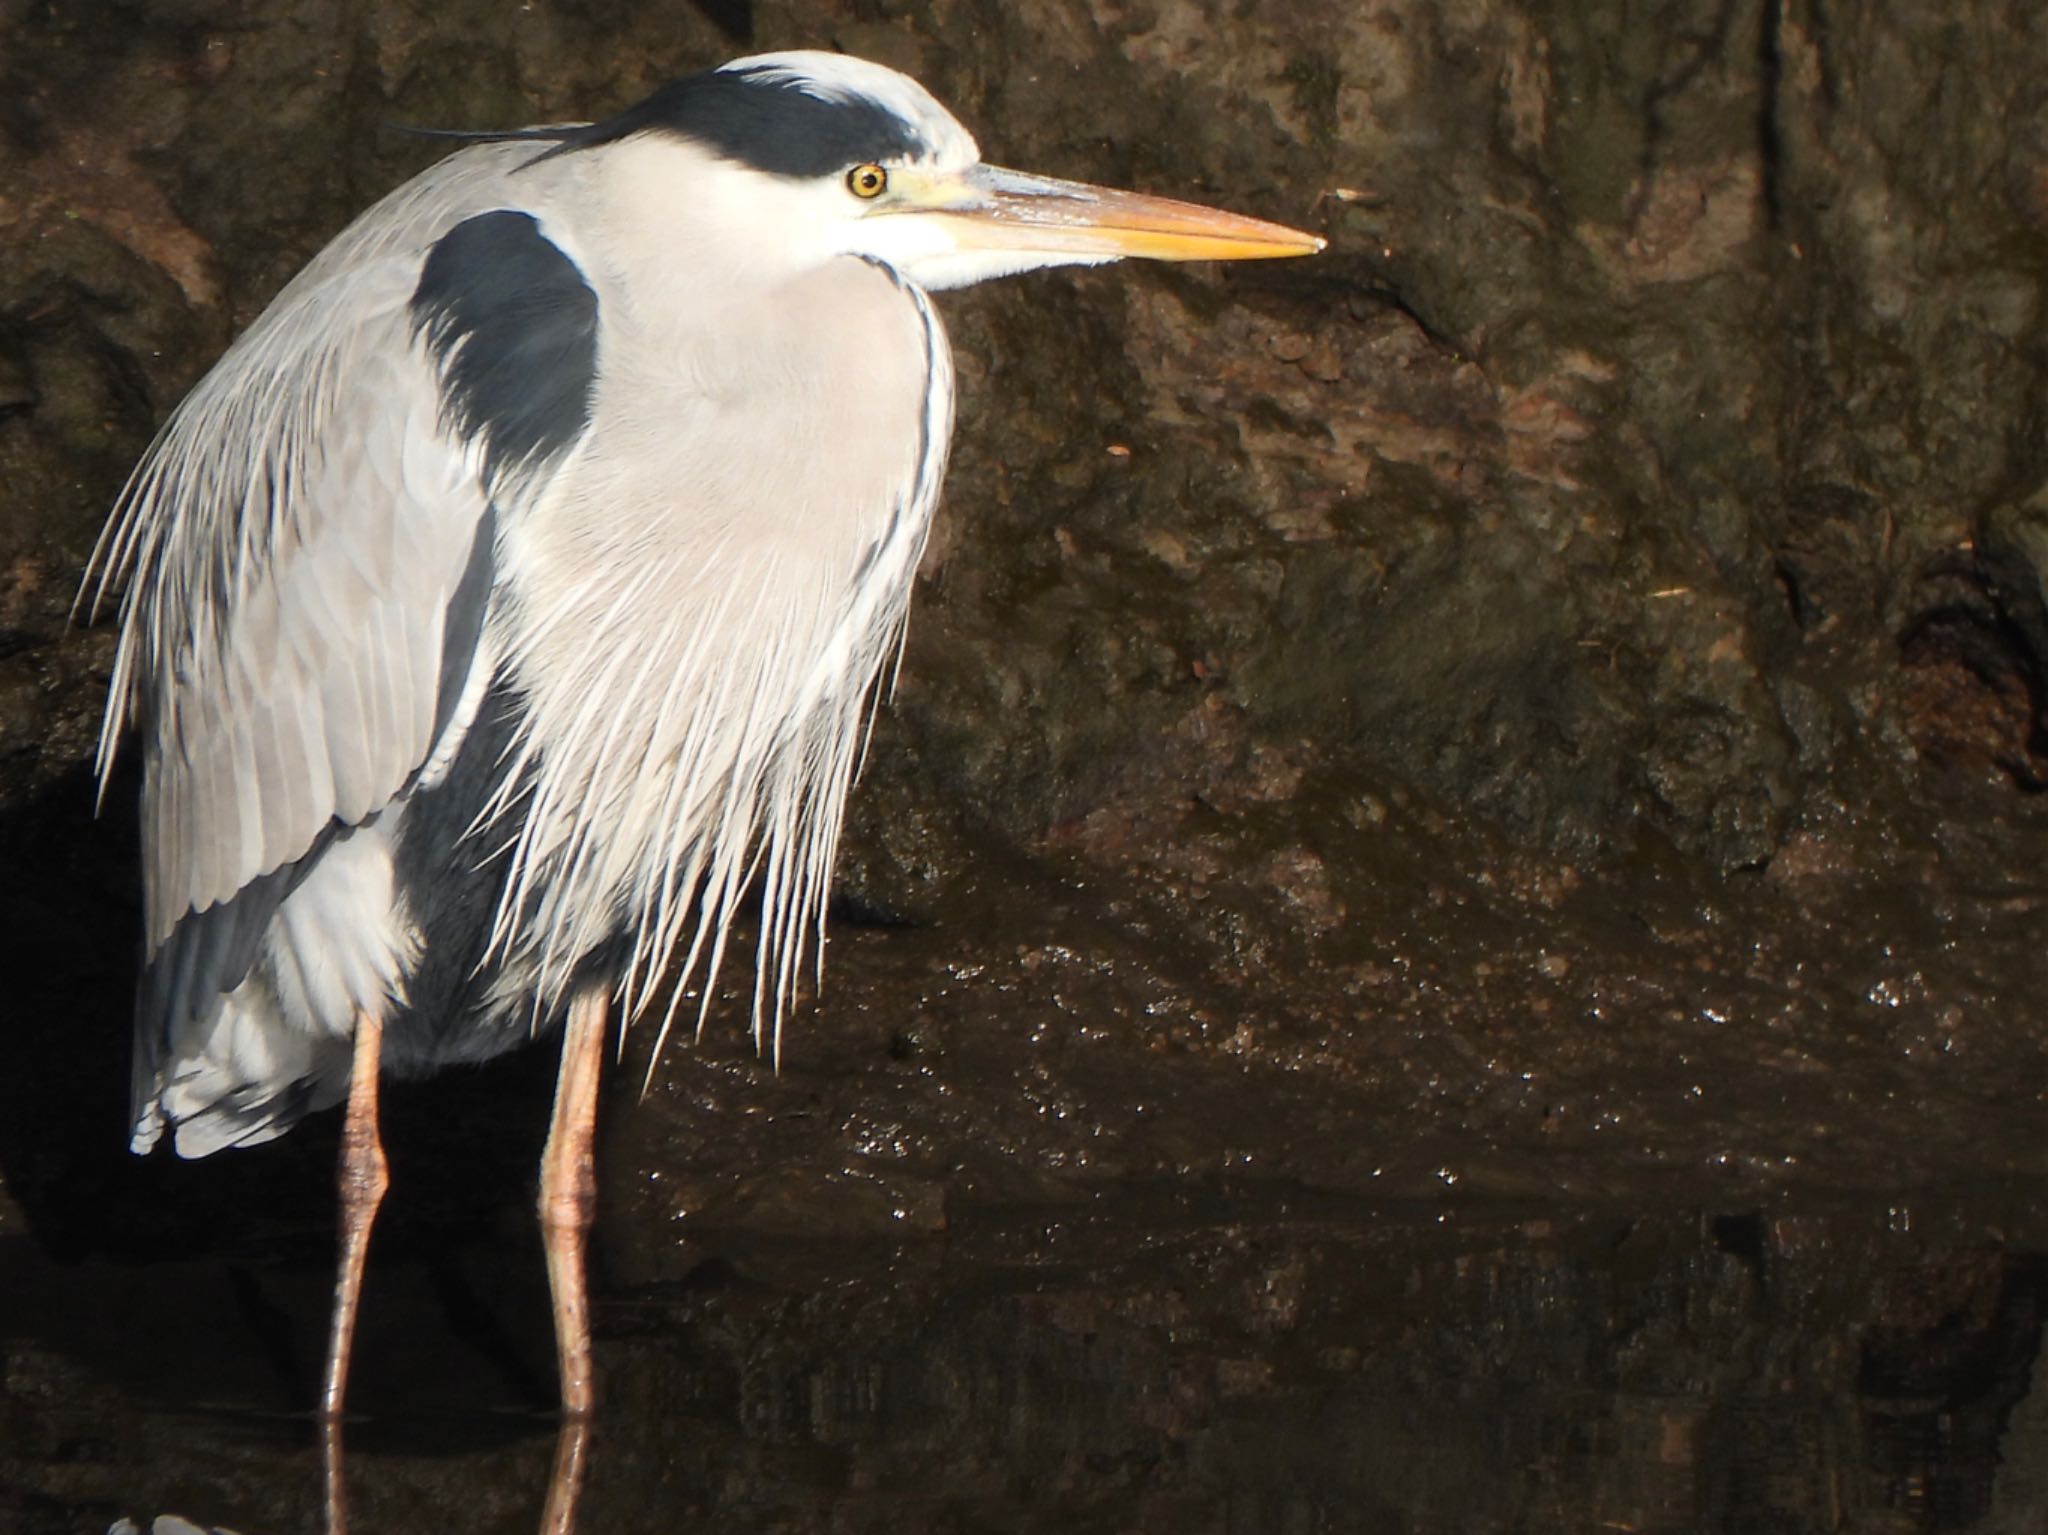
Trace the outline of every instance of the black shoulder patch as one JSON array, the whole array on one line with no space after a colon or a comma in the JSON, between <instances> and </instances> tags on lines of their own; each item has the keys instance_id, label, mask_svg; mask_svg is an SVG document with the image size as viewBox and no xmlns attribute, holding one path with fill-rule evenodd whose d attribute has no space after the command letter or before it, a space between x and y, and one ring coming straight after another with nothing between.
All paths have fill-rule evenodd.
<instances>
[{"instance_id":1,"label":"black shoulder patch","mask_svg":"<svg viewBox=\"0 0 2048 1535\"><path fill-rule=\"evenodd\" d=\"M652 130L677 133L727 158L765 172L792 177L823 176L866 162L899 159L917 154L925 146L914 126L876 101L862 95L822 97L806 90L804 81L762 68L711 71L677 80L611 118L566 135L562 148L571 150L615 142L637 132Z\"/></svg>"},{"instance_id":2,"label":"black shoulder patch","mask_svg":"<svg viewBox=\"0 0 2048 1535\"><path fill-rule=\"evenodd\" d=\"M486 484L495 486L503 475L568 448L589 424L597 364L598 298L574 262L542 234L537 221L527 213L501 210L474 216L451 229L429 251L410 305L414 332L425 337L439 366L445 418L465 438L484 438Z\"/></svg>"}]
</instances>

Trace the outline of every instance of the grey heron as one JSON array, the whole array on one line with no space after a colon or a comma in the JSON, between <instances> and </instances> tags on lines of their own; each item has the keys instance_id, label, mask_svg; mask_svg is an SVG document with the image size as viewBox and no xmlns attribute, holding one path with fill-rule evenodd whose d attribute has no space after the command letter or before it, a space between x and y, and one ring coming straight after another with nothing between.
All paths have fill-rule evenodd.
<instances>
[{"instance_id":1,"label":"grey heron","mask_svg":"<svg viewBox=\"0 0 2048 1535\"><path fill-rule=\"evenodd\" d=\"M559 1027L564 1041L539 1190L566 1416L593 1403L582 1253L595 1195L590 1133L609 1021L655 1015L665 1035L688 986L709 1000L738 904L758 884L761 910L753 998L755 1038L777 1037L803 969L818 959L829 876L874 694L898 649L950 444L955 382L933 291L1056 264L1297 256L1322 240L1244 216L985 166L972 136L915 81L879 65L816 51L741 59L677 81L608 120L481 134L374 205L313 258L177 408L127 485L94 558L93 603L126 586L99 772L131 729L141 741L146 951L136 1015L131 1147L196 1157L277 1137L307 1113L345 1100L339 1267L320 1411L339 1416L370 1226L388 1180L376 1122L378 1079L491 1057Z\"/></svg>"}]
</instances>

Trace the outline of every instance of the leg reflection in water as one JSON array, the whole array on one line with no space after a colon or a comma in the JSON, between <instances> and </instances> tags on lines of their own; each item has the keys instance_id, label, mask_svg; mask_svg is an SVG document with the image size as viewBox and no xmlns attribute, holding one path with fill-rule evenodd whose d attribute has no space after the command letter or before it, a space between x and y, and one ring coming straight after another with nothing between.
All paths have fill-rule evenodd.
<instances>
[{"instance_id":1,"label":"leg reflection in water","mask_svg":"<svg viewBox=\"0 0 2048 1535\"><path fill-rule=\"evenodd\" d=\"M586 1473L591 1427L588 1417L566 1417L559 1432L538 1535L573 1535ZM339 1421L330 1419L321 1421L325 1535L347 1535L348 1519L344 1453ZM149 1535L209 1535L209 1531L172 1516L159 1517ZM108 1535L142 1535L133 1522L123 1520ZM235 1535L229 1531L213 1531L210 1535ZM166 1527L165 1518L175 1521Z\"/></svg>"}]
</instances>

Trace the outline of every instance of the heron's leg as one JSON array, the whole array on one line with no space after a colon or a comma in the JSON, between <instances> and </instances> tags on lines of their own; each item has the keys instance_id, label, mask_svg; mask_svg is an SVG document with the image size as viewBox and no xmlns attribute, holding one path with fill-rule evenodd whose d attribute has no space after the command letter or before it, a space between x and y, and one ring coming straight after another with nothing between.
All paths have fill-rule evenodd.
<instances>
[{"instance_id":1,"label":"heron's leg","mask_svg":"<svg viewBox=\"0 0 2048 1535\"><path fill-rule=\"evenodd\" d=\"M593 1161L594 1119L608 1009L605 990L590 987L570 1002L549 1134L540 1169L539 1210L554 1308L563 1414L572 1420L590 1415L594 1402L585 1266L586 1237L595 1213L596 1190Z\"/></svg>"},{"instance_id":2,"label":"heron's leg","mask_svg":"<svg viewBox=\"0 0 2048 1535\"><path fill-rule=\"evenodd\" d=\"M320 1414L328 1422L341 1417L360 1290L372 1224L388 1184L387 1165L379 1134L377 1101L381 1047L381 1019L366 1010L358 1016L339 1170L339 1210L341 1245Z\"/></svg>"}]
</instances>

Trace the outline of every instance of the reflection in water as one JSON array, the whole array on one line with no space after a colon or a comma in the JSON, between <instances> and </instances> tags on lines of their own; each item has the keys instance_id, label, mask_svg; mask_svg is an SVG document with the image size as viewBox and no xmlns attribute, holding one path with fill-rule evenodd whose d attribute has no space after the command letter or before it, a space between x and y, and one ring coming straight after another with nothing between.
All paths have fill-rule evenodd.
<instances>
[{"instance_id":1,"label":"reflection in water","mask_svg":"<svg viewBox=\"0 0 2048 1535\"><path fill-rule=\"evenodd\" d=\"M573 1535L578 1526L579 1505L586 1476L590 1438L590 1420L581 1417L564 1421L557 1435L555 1455L545 1491L539 1535ZM347 1473L342 1424L330 1419L318 1424L321 1453L323 1524L324 1535L347 1535L349 1527ZM169 1529L160 1528L166 1521L159 1517L150 1535L207 1535L176 1518ZM108 1535L124 1535L119 1526ZM233 1535L233 1532L217 1531L213 1535ZM125 1535L135 1535L131 1524Z\"/></svg>"},{"instance_id":2,"label":"reflection in water","mask_svg":"<svg viewBox=\"0 0 2048 1535\"><path fill-rule=\"evenodd\" d=\"M603 1397L594 1440L554 1439L543 1367L505 1356L520 1327L455 1314L482 1305L519 1317L546 1297L491 1289L474 1276L530 1269L502 1254L466 1254L469 1279L439 1277L415 1257L376 1276L398 1320L364 1342L347 1470L357 1533L556 1529L587 1456L584 1532L670 1531L695 1518L740 1530L1273 1531L1988 1531L2048 1529L2048 1408L2030 1392L2045 1295L2041 1211L1985 1217L1859 1214L1693 1216L1307 1208L1275 1197L1168 1222L1134 1198L1112 1210L957 1223L944 1235L879 1250L731 1238L674 1283L608 1290L599 1311ZM61 1321L135 1281L134 1271L40 1264L15 1241L0 1243L0 1323L9 1363L0 1409L0 1528L105 1529L118 1514L168 1508L257 1535L317 1528L320 1460L288 1372L258 1334L321 1336L320 1276L169 1264L149 1274L153 1315L96 1342Z\"/></svg>"}]
</instances>

